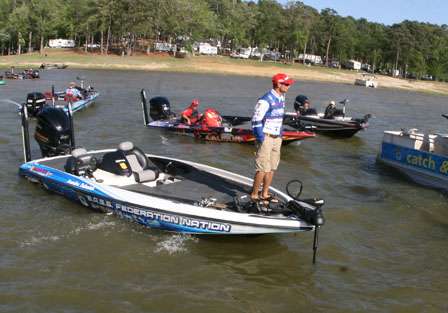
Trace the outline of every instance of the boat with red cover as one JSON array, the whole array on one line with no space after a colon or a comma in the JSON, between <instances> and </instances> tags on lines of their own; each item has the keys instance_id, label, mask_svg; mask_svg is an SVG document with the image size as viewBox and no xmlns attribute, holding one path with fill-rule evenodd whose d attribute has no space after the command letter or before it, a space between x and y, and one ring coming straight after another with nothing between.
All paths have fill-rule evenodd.
<instances>
[{"instance_id":1,"label":"boat with red cover","mask_svg":"<svg viewBox=\"0 0 448 313\"><path fill-rule=\"evenodd\" d=\"M252 131L250 124L250 118L235 116L221 116L215 109L208 109L203 113L211 112L215 115L219 115L219 124L213 123L211 127L204 118L193 125L189 125L185 123L171 111L170 104L166 97L154 97L149 100L149 111L148 108L148 103L146 91L142 89L141 94L144 121L144 125L149 128L156 128L184 135L188 135L200 140L216 142L251 143L255 143L256 139ZM283 140L283 144L287 144L309 138L315 137L314 133L309 131L292 129L285 129L282 134Z\"/></svg>"}]
</instances>

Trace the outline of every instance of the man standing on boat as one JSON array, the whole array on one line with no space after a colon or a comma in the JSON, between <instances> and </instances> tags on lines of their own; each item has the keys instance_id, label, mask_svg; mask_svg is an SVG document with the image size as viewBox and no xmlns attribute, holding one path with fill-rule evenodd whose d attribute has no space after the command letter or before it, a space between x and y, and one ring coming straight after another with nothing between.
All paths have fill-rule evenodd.
<instances>
[{"instance_id":1,"label":"man standing on boat","mask_svg":"<svg viewBox=\"0 0 448 313\"><path fill-rule=\"evenodd\" d=\"M295 81L283 73L278 73L272 77L273 89L268 92L258 100L252 120L252 129L257 141L257 150L255 162L256 170L251 197L252 200L272 201L273 200L269 192L269 188L272 182L274 173L278 166L280 159L280 154L282 142L282 129L285 105L285 95L289 88ZM259 193L260 187L262 187L261 195Z\"/></svg>"}]
</instances>

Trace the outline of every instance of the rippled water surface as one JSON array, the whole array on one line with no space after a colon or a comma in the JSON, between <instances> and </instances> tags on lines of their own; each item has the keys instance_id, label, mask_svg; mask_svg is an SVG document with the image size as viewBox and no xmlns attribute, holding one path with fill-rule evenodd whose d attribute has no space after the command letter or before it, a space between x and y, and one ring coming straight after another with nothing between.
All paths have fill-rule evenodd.
<instances>
[{"instance_id":1,"label":"rippled water surface","mask_svg":"<svg viewBox=\"0 0 448 313\"><path fill-rule=\"evenodd\" d=\"M45 191L17 175L22 156L19 120L13 104L0 102L0 312L304 312L447 312L448 276L448 197L441 193L412 183L376 162L383 131L387 129L415 128L446 133L448 121L441 118L440 113L448 113L448 98L380 88L376 90L346 85L300 82L289 89L289 108L297 93L306 93L317 108L323 109L325 101L351 99L348 110L353 116L373 113L369 129L346 141L320 137L283 148L281 165L273 183L281 189L291 179L298 178L305 183L304 196L325 198L327 223L322 230L317 265L312 265L312 234L222 238L193 237L145 229L115 217L94 213L77 204ZM0 86L0 98L23 102L27 92L49 89L53 83L60 90L77 76L84 75L102 94L94 106L75 115L77 144L92 149L115 147L121 141L130 140L149 153L167 155L209 164L249 176L253 175L253 146L233 144L203 144L192 139L143 128L138 91L144 87L153 95L164 95L170 99L174 111L178 111L195 98L201 99L201 109L211 105L226 114L250 115L257 98L270 87L269 79L263 78L141 72L55 70L43 72L41 80L9 81L7 86ZM33 155L38 156L37 146L33 145Z\"/></svg>"}]
</instances>

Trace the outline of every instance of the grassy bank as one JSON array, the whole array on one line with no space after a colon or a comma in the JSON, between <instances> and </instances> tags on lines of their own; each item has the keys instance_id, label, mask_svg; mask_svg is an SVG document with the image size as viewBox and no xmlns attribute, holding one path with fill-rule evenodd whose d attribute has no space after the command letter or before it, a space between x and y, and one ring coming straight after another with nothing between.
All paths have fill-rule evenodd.
<instances>
[{"instance_id":1,"label":"grassy bank","mask_svg":"<svg viewBox=\"0 0 448 313\"><path fill-rule=\"evenodd\" d=\"M256 60L239 60L218 56L211 57L205 56L199 56L179 59L163 55L141 55L129 57L110 55L87 54L70 50L58 49L46 49L44 56L37 53L15 56L0 56L0 67L7 68L14 66L18 68L31 67L36 68L43 63L66 63L70 68L99 69L165 71L203 73L214 73L234 75L242 75L266 77L271 77L273 73L282 71L299 80L318 81L323 81L337 83L353 84L359 74L353 71L333 69L322 67L311 67L298 64L288 64L269 62L260 62ZM380 88L392 88L448 95L448 83L399 79L387 76L377 75Z\"/></svg>"}]
</instances>

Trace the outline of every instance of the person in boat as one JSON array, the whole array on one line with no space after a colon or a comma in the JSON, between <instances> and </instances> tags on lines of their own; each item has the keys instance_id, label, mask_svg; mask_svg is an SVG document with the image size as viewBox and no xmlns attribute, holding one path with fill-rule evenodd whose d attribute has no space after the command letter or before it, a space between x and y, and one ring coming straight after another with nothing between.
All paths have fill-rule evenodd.
<instances>
[{"instance_id":1,"label":"person in boat","mask_svg":"<svg viewBox=\"0 0 448 313\"><path fill-rule=\"evenodd\" d=\"M70 101L74 102L83 99L83 95L79 87L77 87L75 82L70 82L69 86L66 90L65 95L65 99L66 101Z\"/></svg>"},{"instance_id":2,"label":"person in boat","mask_svg":"<svg viewBox=\"0 0 448 313\"><path fill-rule=\"evenodd\" d=\"M216 110L212 108L207 108L202 115L200 119L201 127L202 129L206 130L210 128L222 127L222 118L219 112Z\"/></svg>"},{"instance_id":3,"label":"person in boat","mask_svg":"<svg viewBox=\"0 0 448 313\"><path fill-rule=\"evenodd\" d=\"M341 109L337 109L335 101L330 101L330 102L328 105L325 110L324 117L326 119L333 119L338 116L343 116L344 114L342 110Z\"/></svg>"},{"instance_id":4,"label":"person in boat","mask_svg":"<svg viewBox=\"0 0 448 313\"><path fill-rule=\"evenodd\" d=\"M186 124L189 125L193 125L197 123L200 119L202 117L200 113L198 111L199 104L199 100L197 99L193 99L192 102L187 109L184 110L181 114L181 121Z\"/></svg>"},{"instance_id":5,"label":"person in boat","mask_svg":"<svg viewBox=\"0 0 448 313\"><path fill-rule=\"evenodd\" d=\"M295 81L283 73L278 73L272 77L272 82L273 88L259 99L256 105L252 119L252 129L257 141L257 149L255 161L256 171L252 188L251 197L253 201L278 201L269 194L269 188L272 182L274 174L279 164L282 141L282 130L285 106L285 95L289 88ZM261 195L259 192L262 186Z\"/></svg>"},{"instance_id":6,"label":"person in boat","mask_svg":"<svg viewBox=\"0 0 448 313\"><path fill-rule=\"evenodd\" d=\"M313 115L317 115L317 113L315 109L310 107L310 101L308 97L304 95L298 95L295 100L294 105L295 110L298 116Z\"/></svg>"}]
</instances>

